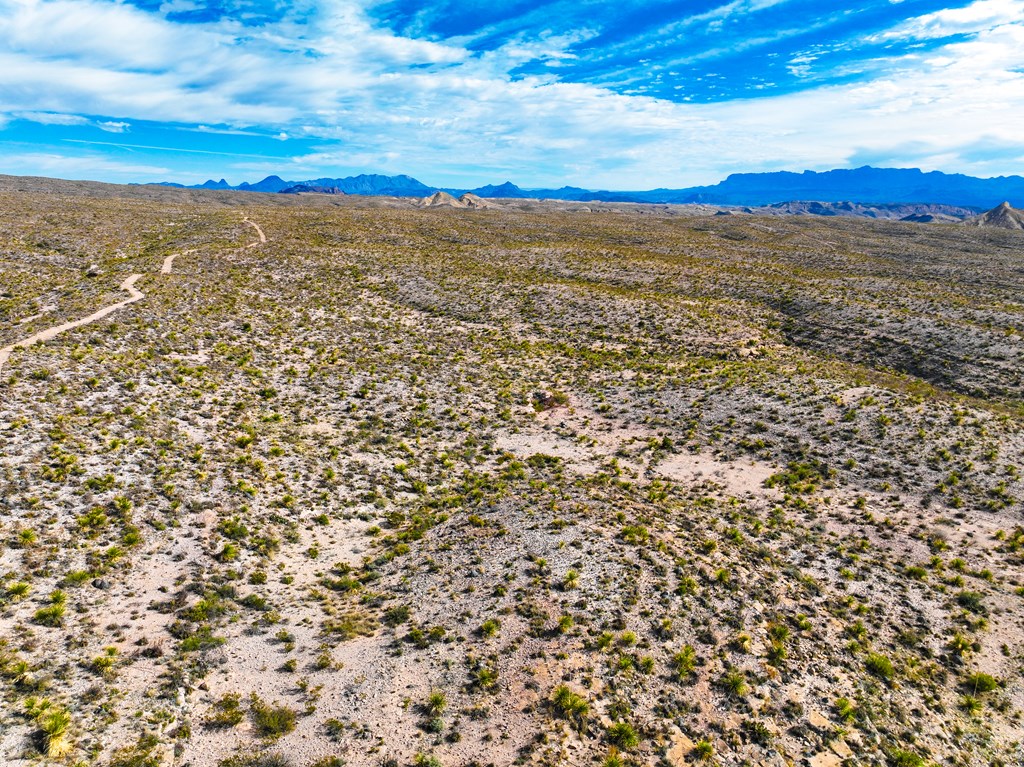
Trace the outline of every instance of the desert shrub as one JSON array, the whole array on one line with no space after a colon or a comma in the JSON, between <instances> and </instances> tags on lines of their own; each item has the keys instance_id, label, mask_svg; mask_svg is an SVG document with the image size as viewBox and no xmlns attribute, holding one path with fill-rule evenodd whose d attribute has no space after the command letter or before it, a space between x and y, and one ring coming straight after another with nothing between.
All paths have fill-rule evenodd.
<instances>
[{"instance_id":1,"label":"desert shrub","mask_svg":"<svg viewBox=\"0 0 1024 767\"><path fill-rule=\"evenodd\" d=\"M714 748L711 742L705 739L703 739L694 745L693 752L695 759L699 761L711 761L714 756Z\"/></svg>"},{"instance_id":2,"label":"desert shrub","mask_svg":"<svg viewBox=\"0 0 1024 767\"><path fill-rule=\"evenodd\" d=\"M327 757L324 757L312 763L309 767L344 767L345 763L340 757L334 756Z\"/></svg>"},{"instance_id":3,"label":"desert shrub","mask_svg":"<svg viewBox=\"0 0 1024 767\"><path fill-rule=\"evenodd\" d=\"M998 680L991 675L980 672L976 672L965 678L962 684L964 689L969 690L973 693L987 693L996 690L999 686Z\"/></svg>"},{"instance_id":4,"label":"desert shrub","mask_svg":"<svg viewBox=\"0 0 1024 767\"><path fill-rule=\"evenodd\" d=\"M69 736L69 731L71 724L71 716L67 709L60 707L48 707L37 716L36 723L39 728L41 751L49 758L59 759L70 753L72 746Z\"/></svg>"},{"instance_id":5,"label":"desert shrub","mask_svg":"<svg viewBox=\"0 0 1024 767\"><path fill-rule=\"evenodd\" d=\"M636 748L640 742L640 737L632 725L624 721L611 724L607 731L607 737L610 743L619 748L626 750L630 750Z\"/></svg>"},{"instance_id":6,"label":"desert shrub","mask_svg":"<svg viewBox=\"0 0 1024 767\"><path fill-rule=\"evenodd\" d=\"M888 761L892 767L924 767L925 761L921 756L914 752L901 749L894 749L888 755Z\"/></svg>"},{"instance_id":7,"label":"desert shrub","mask_svg":"<svg viewBox=\"0 0 1024 767\"><path fill-rule=\"evenodd\" d=\"M740 697L746 694L749 688L745 676L742 671L732 670L724 674L720 683L723 688L733 696Z\"/></svg>"},{"instance_id":8,"label":"desert shrub","mask_svg":"<svg viewBox=\"0 0 1024 767\"><path fill-rule=\"evenodd\" d=\"M590 709L588 701L582 696L574 692L566 685L561 685L554 690L552 697L552 704L557 714L571 722L576 729L585 730Z\"/></svg>"},{"instance_id":9,"label":"desert shrub","mask_svg":"<svg viewBox=\"0 0 1024 767\"><path fill-rule=\"evenodd\" d=\"M387 610L384 614L383 621L387 626L395 627L408 621L410 617L411 613L410 609L408 605L400 605Z\"/></svg>"},{"instance_id":10,"label":"desert shrub","mask_svg":"<svg viewBox=\"0 0 1024 767\"><path fill-rule=\"evenodd\" d=\"M36 610L33 616L33 621L40 625L50 627L58 627L63 624L66 608L63 592L55 592L51 596L51 605Z\"/></svg>"},{"instance_id":11,"label":"desert shrub","mask_svg":"<svg viewBox=\"0 0 1024 767\"><path fill-rule=\"evenodd\" d=\"M895 674L895 670L891 661L886 657L877 653L870 653L865 660L865 667L870 673L887 681L891 681Z\"/></svg>"},{"instance_id":12,"label":"desert shrub","mask_svg":"<svg viewBox=\"0 0 1024 767\"><path fill-rule=\"evenodd\" d=\"M287 706L265 703L254 693L250 700L250 715L255 730L260 736L270 739L275 739L294 730L297 718L297 712Z\"/></svg>"},{"instance_id":13,"label":"desert shrub","mask_svg":"<svg viewBox=\"0 0 1024 767\"><path fill-rule=\"evenodd\" d=\"M672 656L672 664L680 681L685 681L691 677L697 665L697 658L693 646L686 644Z\"/></svg>"},{"instance_id":14,"label":"desert shrub","mask_svg":"<svg viewBox=\"0 0 1024 767\"><path fill-rule=\"evenodd\" d=\"M972 613L985 615L987 611L982 601L983 595L978 592L964 590L958 593L956 597L957 604Z\"/></svg>"},{"instance_id":15,"label":"desert shrub","mask_svg":"<svg viewBox=\"0 0 1024 767\"><path fill-rule=\"evenodd\" d=\"M203 722L207 727L216 728L225 728L232 727L240 723L244 716L241 707L241 695L229 693L224 695L212 705L211 711Z\"/></svg>"},{"instance_id":16,"label":"desert shrub","mask_svg":"<svg viewBox=\"0 0 1024 767\"><path fill-rule=\"evenodd\" d=\"M259 754L252 754L238 755L222 760L218 762L218 767L293 767L293 761L281 753L261 753Z\"/></svg>"},{"instance_id":17,"label":"desert shrub","mask_svg":"<svg viewBox=\"0 0 1024 767\"><path fill-rule=\"evenodd\" d=\"M767 488L781 487L791 492L801 494L813 493L823 483L833 476L835 472L818 461L811 461L806 463L794 462L789 463L786 471L777 473L769 477L764 483Z\"/></svg>"},{"instance_id":18,"label":"desert shrub","mask_svg":"<svg viewBox=\"0 0 1024 767\"><path fill-rule=\"evenodd\" d=\"M436 717L443 713L446 709L448 704L447 698L444 692L440 690L433 690L429 695L427 699L422 706L423 712L429 716Z\"/></svg>"},{"instance_id":19,"label":"desert shrub","mask_svg":"<svg viewBox=\"0 0 1024 767\"><path fill-rule=\"evenodd\" d=\"M857 716L857 709L854 703L845 697L841 697L836 700L835 705L836 711L842 721L849 724L853 722Z\"/></svg>"}]
</instances>

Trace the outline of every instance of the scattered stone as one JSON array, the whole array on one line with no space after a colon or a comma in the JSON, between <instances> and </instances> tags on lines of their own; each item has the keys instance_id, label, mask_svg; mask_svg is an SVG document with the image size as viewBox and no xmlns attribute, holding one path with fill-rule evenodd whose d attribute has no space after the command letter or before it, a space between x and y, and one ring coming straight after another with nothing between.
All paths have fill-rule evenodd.
<instances>
[{"instance_id":1,"label":"scattered stone","mask_svg":"<svg viewBox=\"0 0 1024 767\"><path fill-rule=\"evenodd\" d=\"M681 732L677 732L672 735L670 743L666 750L665 757L668 762L674 767L681 767L688 763L688 756L693 752L695 745L691 739Z\"/></svg>"},{"instance_id":2,"label":"scattered stone","mask_svg":"<svg viewBox=\"0 0 1024 767\"><path fill-rule=\"evenodd\" d=\"M846 741L840 738L831 742L830 747L840 758L845 759L852 757L854 753Z\"/></svg>"},{"instance_id":3,"label":"scattered stone","mask_svg":"<svg viewBox=\"0 0 1024 767\"><path fill-rule=\"evenodd\" d=\"M832 729L832 722L820 713L814 710L811 710L808 715L807 719L809 724L813 727L819 730L827 730Z\"/></svg>"},{"instance_id":4,"label":"scattered stone","mask_svg":"<svg viewBox=\"0 0 1024 767\"><path fill-rule=\"evenodd\" d=\"M833 753L827 752L822 752L809 759L809 767L842 767L842 759Z\"/></svg>"}]
</instances>

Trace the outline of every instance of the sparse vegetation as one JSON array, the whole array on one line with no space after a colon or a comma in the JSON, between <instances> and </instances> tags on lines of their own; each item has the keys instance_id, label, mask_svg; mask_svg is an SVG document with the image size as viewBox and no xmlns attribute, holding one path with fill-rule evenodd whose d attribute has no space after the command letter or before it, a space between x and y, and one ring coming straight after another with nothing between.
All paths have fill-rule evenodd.
<instances>
[{"instance_id":1,"label":"sparse vegetation","mask_svg":"<svg viewBox=\"0 0 1024 767\"><path fill-rule=\"evenodd\" d=\"M142 767L171 760L206 767L378 767L402 751L404 764L652 764L671 755L685 764L804 763L820 752L899 767L1017 763L1022 673L1016 636L1023 616L1024 350L1019 234L813 217L706 216L687 209L510 201L491 211L415 210L402 200L242 195L151 188L58 195L10 191L0 182L0 346L124 298L117 286L132 273L145 297L97 322L12 354L0 371L0 682L6 708L4 757ZM270 239L256 246L243 214L260 223Z\"/></svg>"}]
</instances>

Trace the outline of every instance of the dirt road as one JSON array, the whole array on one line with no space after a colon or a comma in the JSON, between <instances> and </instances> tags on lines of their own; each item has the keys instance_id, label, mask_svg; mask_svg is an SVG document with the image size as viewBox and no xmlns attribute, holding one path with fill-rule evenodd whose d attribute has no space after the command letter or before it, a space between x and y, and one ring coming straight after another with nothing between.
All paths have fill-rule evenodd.
<instances>
[{"instance_id":1,"label":"dirt road","mask_svg":"<svg viewBox=\"0 0 1024 767\"><path fill-rule=\"evenodd\" d=\"M4 347L0 348L0 370L7 361L15 349L29 347L37 343L45 342L64 332L93 323L128 305L145 298L145 294L137 290L133 285L143 274L132 274L119 287L129 293L129 298L103 308L86 317L49 328ZM165 258L159 271L162 274L170 274L176 256L196 253L195 248L170 255ZM246 247L254 247L267 241L266 236L258 224L246 218L243 222L254 227L259 237L258 241L251 243Z\"/></svg>"},{"instance_id":2,"label":"dirt road","mask_svg":"<svg viewBox=\"0 0 1024 767\"><path fill-rule=\"evenodd\" d=\"M176 257L180 255L188 255L196 252L195 248L179 253L172 254L165 258L161 267L160 272L162 274L170 274L171 272L173 263Z\"/></svg>"},{"instance_id":3,"label":"dirt road","mask_svg":"<svg viewBox=\"0 0 1024 767\"><path fill-rule=\"evenodd\" d=\"M251 243L246 247L255 247L260 244L266 243L267 239L260 226L246 217L243 222L255 228L260 241Z\"/></svg>"},{"instance_id":4,"label":"dirt road","mask_svg":"<svg viewBox=\"0 0 1024 767\"><path fill-rule=\"evenodd\" d=\"M126 306L145 298L145 295L134 287L135 282L143 275L134 273L122 283L120 288L128 292L130 297L120 302L107 306L84 318L59 325L47 329L0 349L0 369L4 365L11 354L17 348L27 348L34 344L50 340L62 333L97 321Z\"/></svg>"}]
</instances>

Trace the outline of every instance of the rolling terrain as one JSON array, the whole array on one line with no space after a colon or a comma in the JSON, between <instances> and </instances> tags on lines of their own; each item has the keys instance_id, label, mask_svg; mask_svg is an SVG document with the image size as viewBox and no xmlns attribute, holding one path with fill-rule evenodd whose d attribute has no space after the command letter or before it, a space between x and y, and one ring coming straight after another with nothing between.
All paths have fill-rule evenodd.
<instances>
[{"instance_id":1,"label":"rolling terrain","mask_svg":"<svg viewBox=\"0 0 1024 767\"><path fill-rule=\"evenodd\" d=\"M0 183L0 467L0 763L14 765L273 767L536 765L999 766L1022 764L1024 682L1024 232L839 217L713 215L715 208L492 200L475 208L421 207L414 200L80 184L5 177Z\"/></svg>"}]
</instances>

